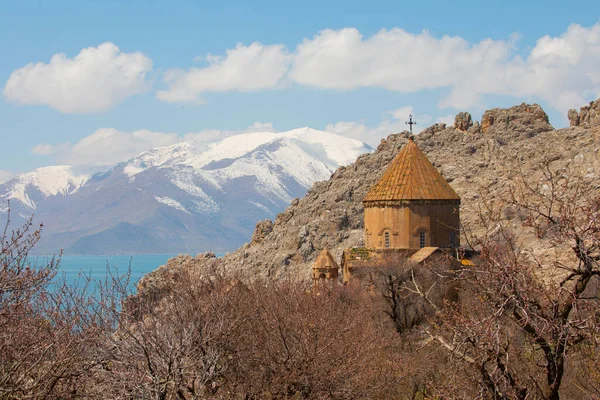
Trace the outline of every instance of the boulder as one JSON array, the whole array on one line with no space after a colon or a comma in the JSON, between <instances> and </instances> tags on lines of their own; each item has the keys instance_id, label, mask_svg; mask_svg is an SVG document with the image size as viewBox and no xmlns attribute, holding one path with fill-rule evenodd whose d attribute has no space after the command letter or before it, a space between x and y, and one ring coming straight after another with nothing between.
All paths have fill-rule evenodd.
<instances>
[{"instance_id":1,"label":"boulder","mask_svg":"<svg viewBox=\"0 0 600 400\"><path fill-rule=\"evenodd\" d=\"M257 223L255 230L252 237L252 244L259 243L267 236L272 232L274 224L271 220L262 220Z\"/></svg>"},{"instance_id":2,"label":"boulder","mask_svg":"<svg viewBox=\"0 0 600 400\"><path fill-rule=\"evenodd\" d=\"M570 123L570 127L575 127L579 126L580 121L579 114L575 109L570 109L568 112L568 118Z\"/></svg>"},{"instance_id":3,"label":"boulder","mask_svg":"<svg viewBox=\"0 0 600 400\"><path fill-rule=\"evenodd\" d=\"M467 132L470 134L477 134L481 133L481 127L479 121L475 121L471 127L469 128Z\"/></svg>"},{"instance_id":4,"label":"boulder","mask_svg":"<svg viewBox=\"0 0 600 400\"><path fill-rule=\"evenodd\" d=\"M423 135L421 136L424 137L428 135L431 135L436 134L445 130L446 130L447 127L445 123L436 123L431 126L423 130L419 135Z\"/></svg>"},{"instance_id":5,"label":"boulder","mask_svg":"<svg viewBox=\"0 0 600 400\"><path fill-rule=\"evenodd\" d=\"M549 122L548 117L542 107L537 104L530 105L530 104L523 103L520 105L505 109L497 108L485 111L482 117L481 124L481 132L484 134L506 134L516 136L524 135L530 137L542 132L554 130Z\"/></svg>"},{"instance_id":6,"label":"boulder","mask_svg":"<svg viewBox=\"0 0 600 400\"><path fill-rule=\"evenodd\" d=\"M600 126L600 99L590 102L588 106L581 107L579 113L574 109L569 110L568 114L568 118L570 122L570 127L575 127L579 126L589 128L589 127Z\"/></svg>"},{"instance_id":7,"label":"boulder","mask_svg":"<svg viewBox=\"0 0 600 400\"><path fill-rule=\"evenodd\" d=\"M473 124L472 118L470 113L466 112L461 112L456 115L455 119L454 128L461 131L465 132L469 130L469 128L471 128Z\"/></svg>"}]
</instances>

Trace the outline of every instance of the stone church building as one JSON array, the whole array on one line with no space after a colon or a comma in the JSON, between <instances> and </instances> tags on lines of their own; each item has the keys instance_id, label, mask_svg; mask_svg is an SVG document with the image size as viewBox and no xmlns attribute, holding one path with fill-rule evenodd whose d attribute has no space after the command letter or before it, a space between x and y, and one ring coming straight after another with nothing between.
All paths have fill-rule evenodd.
<instances>
[{"instance_id":1,"label":"stone church building","mask_svg":"<svg viewBox=\"0 0 600 400\"><path fill-rule=\"evenodd\" d=\"M372 249L415 249L427 247L437 247L446 248L458 246L460 221L459 216L460 198L448 183L431 163L411 138L395 158L378 182L372 187L363 200L364 211L365 247Z\"/></svg>"},{"instance_id":2,"label":"stone church building","mask_svg":"<svg viewBox=\"0 0 600 400\"><path fill-rule=\"evenodd\" d=\"M436 252L455 253L460 244L460 198L450 185L430 162L411 137L408 142L394 159L379 181L373 185L363 200L364 212L364 248L345 249L341 261L344 283L348 282L352 276L354 267L370 262L374 263L387 252L403 253L409 260L420 263ZM313 266L313 277L316 286L324 276L337 276L337 264L327 249L324 249ZM323 268L325 264L329 267L326 275ZM334 261L324 264L325 259ZM336 269L335 275L332 268Z\"/></svg>"}]
</instances>

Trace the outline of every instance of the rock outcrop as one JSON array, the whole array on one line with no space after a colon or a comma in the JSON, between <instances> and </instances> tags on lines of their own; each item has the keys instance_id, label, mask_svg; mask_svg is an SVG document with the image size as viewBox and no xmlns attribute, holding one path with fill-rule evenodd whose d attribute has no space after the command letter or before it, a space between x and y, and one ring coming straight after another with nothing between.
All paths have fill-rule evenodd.
<instances>
[{"instance_id":1,"label":"rock outcrop","mask_svg":"<svg viewBox=\"0 0 600 400\"><path fill-rule=\"evenodd\" d=\"M420 135L424 133L427 134L435 134L443 131L447 129L447 125L444 123L436 123L431 126L425 129L418 134Z\"/></svg>"},{"instance_id":2,"label":"rock outcrop","mask_svg":"<svg viewBox=\"0 0 600 400\"><path fill-rule=\"evenodd\" d=\"M595 100L597 101L590 102L588 106L581 107L579 113L574 109L569 110L568 114L568 118L570 122L570 127L576 127L580 126L590 128L588 127L600 126L600 99Z\"/></svg>"},{"instance_id":3,"label":"rock outcrop","mask_svg":"<svg viewBox=\"0 0 600 400\"><path fill-rule=\"evenodd\" d=\"M578 162L587 176L600 178L600 126L593 129L573 128L554 130L548 122L548 117L540 106L523 104L512 108L486 111L480 128L477 123L468 128L469 135L463 130L437 124L416 135L414 140L462 198L461 219L466 226L477 220L477 205L483 192L490 198L503 198L521 168L533 179L541 179L540 165L550 158L558 168ZM156 271L147 275L144 280L160 281L159 275L174 276L171 270L185 268L201 273L206 267L216 265L242 272L251 276L279 279L288 277L307 278L311 275L311 264L323 248L328 247L338 261L344 248L363 245L363 213L362 200L372 184L381 177L388 165L408 139L410 133L406 131L386 137L374 153L361 155L354 164L338 168L328 181L315 183L304 198L294 200L286 210L278 215L272 225L264 221L259 222L252 241L236 251L216 260L202 257L175 258ZM536 248L538 241L532 236L533 252L545 258L547 249ZM523 222L514 218L515 229L522 229ZM480 130L482 134L469 134Z\"/></svg>"},{"instance_id":4,"label":"rock outcrop","mask_svg":"<svg viewBox=\"0 0 600 400\"><path fill-rule=\"evenodd\" d=\"M198 254L194 257L187 255L179 255L168 260L167 264L144 276L137 285L137 289L140 294L153 296L158 299L169 291L173 282L188 279L187 273L198 273L199 276L221 263L221 259L216 258L215 254L210 252Z\"/></svg>"},{"instance_id":5,"label":"rock outcrop","mask_svg":"<svg viewBox=\"0 0 600 400\"><path fill-rule=\"evenodd\" d=\"M253 244L260 243L266 236L272 232L273 228L273 222L270 220L263 220L258 222L255 229L253 234L251 243Z\"/></svg>"},{"instance_id":6,"label":"rock outcrop","mask_svg":"<svg viewBox=\"0 0 600 400\"><path fill-rule=\"evenodd\" d=\"M512 136L521 135L527 135L532 136L541 132L553 130L553 128L549 123L548 117L542 107L537 104L530 105L523 102L521 105L515 106L508 109L502 109L498 108L485 111L482 117L481 124L481 133L492 135L498 133L512 133Z\"/></svg>"},{"instance_id":7,"label":"rock outcrop","mask_svg":"<svg viewBox=\"0 0 600 400\"><path fill-rule=\"evenodd\" d=\"M472 117L470 113L466 112L461 112L456 115L455 119L454 128L461 131L465 132L469 130L473 125Z\"/></svg>"}]
</instances>

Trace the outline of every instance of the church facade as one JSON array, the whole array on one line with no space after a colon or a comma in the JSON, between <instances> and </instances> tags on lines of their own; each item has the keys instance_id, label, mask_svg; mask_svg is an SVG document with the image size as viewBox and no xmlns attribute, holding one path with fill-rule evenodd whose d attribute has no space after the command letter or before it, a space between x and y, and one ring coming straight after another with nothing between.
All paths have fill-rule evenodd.
<instances>
[{"instance_id":1,"label":"church facade","mask_svg":"<svg viewBox=\"0 0 600 400\"><path fill-rule=\"evenodd\" d=\"M366 249L417 249L427 247L454 248L459 246L460 219L459 212L461 199L448 183L431 163L411 138L394 159L379 181L372 187L363 200L364 212L364 240Z\"/></svg>"}]
</instances>

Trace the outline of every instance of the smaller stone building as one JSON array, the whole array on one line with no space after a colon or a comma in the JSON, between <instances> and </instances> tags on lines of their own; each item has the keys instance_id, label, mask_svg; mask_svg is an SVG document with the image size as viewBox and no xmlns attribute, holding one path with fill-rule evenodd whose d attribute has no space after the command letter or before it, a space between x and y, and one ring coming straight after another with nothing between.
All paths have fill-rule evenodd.
<instances>
[{"instance_id":1,"label":"smaller stone building","mask_svg":"<svg viewBox=\"0 0 600 400\"><path fill-rule=\"evenodd\" d=\"M315 290L331 286L337 282L339 269L339 266L332 255L327 248L324 248L319 255L313 264L312 268L313 270L313 286Z\"/></svg>"}]
</instances>

